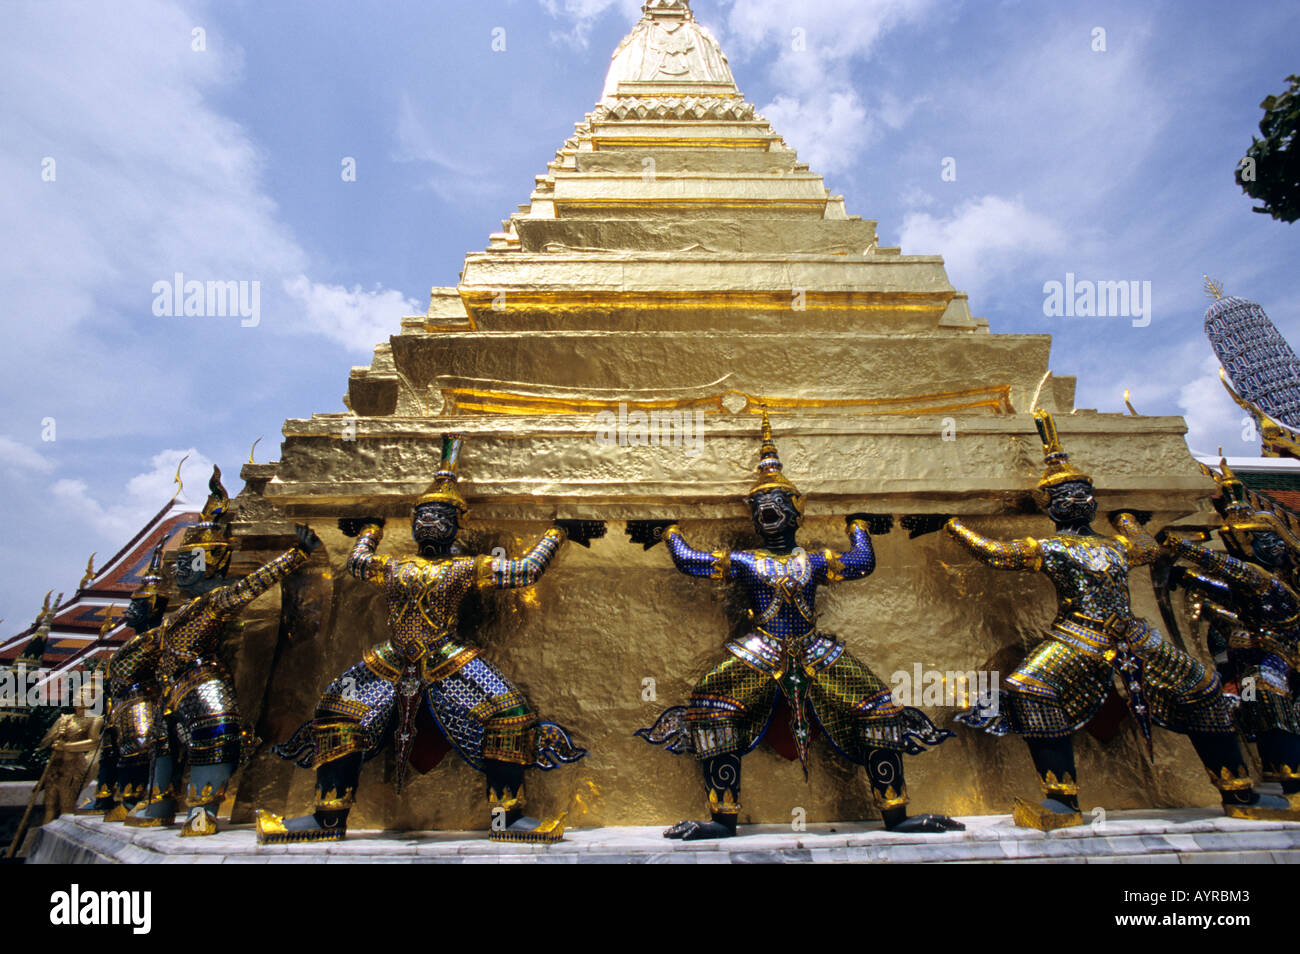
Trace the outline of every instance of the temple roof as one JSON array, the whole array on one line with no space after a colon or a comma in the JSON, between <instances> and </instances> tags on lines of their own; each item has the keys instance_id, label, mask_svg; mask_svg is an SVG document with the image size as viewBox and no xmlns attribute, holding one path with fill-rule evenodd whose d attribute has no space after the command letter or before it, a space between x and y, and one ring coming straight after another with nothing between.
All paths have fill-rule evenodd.
<instances>
[{"instance_id":1,"label":"temple roof","mask_svg":"<svg viewBox=\"0 0 1300 954\"><path fill-rule=\"evenodd\" d=\"M110 651L126 639L128 632L118 624L101 639L99 633L105 623L119 618L134 590L139 586L148 567L153 548L160 542L172 540L182 530L196 521L198 516L182 498L167 503L116 553L97 570L87 573L73 595L56 606L50 631L43 647L43 666L61 668L72 662L83 663L103 651ZM15 661L30 645L38 627L33 623L15 635L0 640L0 665Z\"/></svg>"}]
</instances>

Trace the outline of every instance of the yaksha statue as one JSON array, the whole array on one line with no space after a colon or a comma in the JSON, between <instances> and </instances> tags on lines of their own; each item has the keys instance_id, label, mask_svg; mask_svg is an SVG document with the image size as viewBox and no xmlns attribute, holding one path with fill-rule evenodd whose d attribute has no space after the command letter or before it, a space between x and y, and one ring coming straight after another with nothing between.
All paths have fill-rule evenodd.
<instances>
[{"instance_id":1,"label":"yaksha statue","mask_svg":"<svg viewBox=\"0 0 1300 954\"><path fill-rule=\"evenodd\" d=\"M275 752L317 772L315 812L286 820L266 810L258 812L258 840L265 844L338 840L344 837L363 762L379 754L391 741L396 753L396 785L399 793L415 743L421 707L461 758L486 776L492 840L549 843L562 839L564 814L542 821L523 814L523 774L527 766L547 770L579 760L586 754L559 724L540 721L521 692L475 647L463 643L457 633L458 609L473 589L509 589L531 586L542 576L566 536L584 546L605 531L601 523L559 520L523 558L464 554L455 543L460 520L469 508L457 485L461 436L444 434L442 462L431 489L417 500L410 524L419 555L398 557L376 555L385 522L379 518L344 518L338 522L345 535L357 537L346 567L355 578L384 590L388 606L388 639L367 650L363 659L326 687L314 716Z\"/></svg>"},{"instance_id":2,"label":"yaksha statue","mask_svg":"<svg viewBox=\"0 0 1300 954\"><path fill-rule=\"evenodd\" d=\"M985 537L953 518L945 528L976 557L994 569L1044 572L1055 586L1060 608L1044 640L1006 680L1000 695L958 715L956 720L999 736L1015 731L1026 739L1045 797L1037 804L1017 798L1013 814L1017 825L1046 830L1082 824L1072 736L1099 711L1116 676L1122 681L1130 711L1150 748L1152 723L1187 735L1221 794L1225 813L1235 817L1254 817L1286 807L1285 801L1255 793L1242 761L1229 706L1216 673L1170 643L1158 630L1132 614L1128 581L1130 567L1155 562L1162 550L1144 528L1145 516L1119 510L1109 517L1118 534L1110 538L1091 529L1097 510L1091 479L1071 464L1060 443L1052 415L1040 409L1034 416L1044 449L1046 469L1038 484L1057 532L1043 539L1025 538L1004 542Z\"/></svg>"},{"instance_id":3,"label":"yaksha statue","mask_svg":"<svg viewBox=\"0 0 1300 954\"><path fill-rule=\"evenodd\" d=\"M157 544L140 584L134 591L120 620L134 635L110 656L106 669L109 697L102 736L96 790L90 800L77 808L77 815L103 814L106 821L124 821L139 801L147 796L151 763L157 755L171 755L169 735L162 710L155 670L158 654L157 629L168 605L161 565L163 543ZM101 638L114 625L108 622Z\"/></svg>"},{"instance_id":4,"label":"yaksha statue","mask_svg":"<svg viewBox=\"0 0 1300 954\"><path fill-rule=\"evenodd\" d=\"M201 836L217 833L217 813L229 781L241 759L255 744L250 730L243 726L232 680L219 655L225 629L249 603L309 560L310 553L320 545L320 539L307 526L296 527L297 545L235 582L227 579L231 553L229 498L221 483L219 468L214 467L209 484L210 494L197 523L185 528L175 560L175 583L189 600L155 630L157 647L154 669L163 716L174 729L179 750L189 765L188 814L180 835ZM128 825L166 825L175 818L180 770L172 749L155 746L148 799L127 816Z\"/></svg>"},{"instance_id":5,"label":"yaksha statue","mask_svg":"<svg viewBox=\"0 0 1300 954\"><path fill-rule=\"evenodd\" d=\"M1228 553L1212 550L1169 532L1160 537L1175 555L1190 562L1196 569L1175 566L1171 582L1183 586L1199 600L1200 615L1208 622L1210 649L1227 692L1240 703L1234 712L1240 732L1256 742L1266 781L1280 783L1285 796L1300 793L1300 714L1294 692L1300 655L1300 602L1296 577L1300 543L1293 523L1251 494L1223 460L1215 477L1222 493L1214 502L1225 524L1220 532Z\"/></svg>"},{"instance_id":6,"label":"yaksha statue","mask_svg":"<svg viewBox=\"0 0 1300 954\"><path fill-rule=\"evenodd\" d=\"M674 753L694 755L702 764L712 820L685 820L664 831L665 837L691 840L733 836L740 812L741 759L763 739L782 696L789 707L791 735L805 774L814 725L820 726L839 755L866 767L874 802L891 831L934 832L964 829L962 824L940 814L907 815L902 753L915 754L953 735L936 727L921 711L895 703L890 688L850 653L838 638L817 628L815 604L818 586L866 577L876 568L871 533L888 532L893 518L855 513L847 518L850 549L805 551L796 546L796 532L803 514L804 496L784 474L765 409L762 418L762 446L756 481L747 496L755 529L763 544L762 549L708 552L690 548L677 525L669 521L630 522L629 536L648 548L663 538L678 570L690 576L739 583L748 601L753 629L724 645L729 655L695 686L687 706L669 707L652 726L635 734Z\"/></svg>"}]
</instances>

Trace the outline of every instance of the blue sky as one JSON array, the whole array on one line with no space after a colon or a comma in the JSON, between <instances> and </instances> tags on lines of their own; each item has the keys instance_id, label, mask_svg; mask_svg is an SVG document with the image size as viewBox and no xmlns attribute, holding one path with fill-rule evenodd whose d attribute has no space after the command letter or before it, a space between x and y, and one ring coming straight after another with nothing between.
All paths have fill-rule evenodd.
<instances>
[{"instance_id":1,"label":"blue sky","mask_svg":"<svg viewBox=\"0 0 1300 954\"><path fill-rule=\"evenodd\" d=\"M423 313L431 285L455 285L465 251L481 249L598 96L611 52L638 16L639 3L617 0L494 0L412 3L130 1L114 4L15 1L0 5L0 297L4 315L0 481L6 532L1 542L0 611L7 632L29 623L46 588L72 589L92 549L107 557L170 495L176 462L187 452L186 481L197 490L211 461L221 463L235 492L239 465L259 435L258 460L275 459L283 419L340 410L350 365L368 364L372 345L397 329L401 314ZM1202 271L1261 304L1291 341L1300 330L1299 229L1253 213L1231 178L1261 115L1257 103L1299 69L1300 7L1293 3L1173 3L917 2L913 0L695 0L695 13L720 39L742 91L847 202L848 212L878 220L882 243L946 257L950 277L997 332L1051 332L1055 373L1079 375L1078 406L1119 411L1126 386L1140 412L1186 414L1195 449L1249 452L1202 333ZM1120 319L1044 317L1042 284L1070 273L1086 279L1151 281L1153 321L1143 329ZM260 320L155 317L153 285L179 271L193 278L261 282ZM356 182L339 175L345 156L356 160ZM956 181L940 179L944 157L955 159ZM1105 51L1093 51L1095 29L1105 30ZM492 50L496 29L504 30L505 51Z\"/></svg>"}]
</instances>

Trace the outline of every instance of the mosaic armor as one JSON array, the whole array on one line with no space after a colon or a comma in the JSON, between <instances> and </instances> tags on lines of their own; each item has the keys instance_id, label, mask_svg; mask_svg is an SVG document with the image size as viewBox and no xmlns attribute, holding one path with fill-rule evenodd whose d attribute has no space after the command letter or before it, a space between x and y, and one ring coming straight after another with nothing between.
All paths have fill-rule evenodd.
<instances>
[{"instance_id":1,"label":"mosaic armor","mask_svg":"<svg viewBox=\"0 0 1300 954\"><path fill-rule=\"evenodd\" d=\"M175 741L166 752L156 747L151 762L148 802L132 811L125 820L128 825L142 827L169 825L175 815L182 756L189 768L188 814L180 834L187 837L217 833L217 811L238 763L257 745L251 731L242 724L232 678L219 657L224 635L244 608L307 561L320 540L305 525L295 528L299 543L234 583L226 580L232 549L229 502L218 468L214 467L207 501L197 522L184 529L176 557L176 583L189 600L151 633L152 642L141 644L152 664L159 709Z\"/></svg>"},{"instance_id":2,"label":"mosaic armor","mask_svg":"<svg viewBox=\"0 0 1300 954\"><path fill-rule=\"evenodd\" d=\"M275 753L317 773L317 805L313 815L287 819L266 811L258 811L258 842L275 843L332 840L343 837L363 762L379 754L391 740L396 754L396 787L400 793L423 720L428 731L441 734L463 761L485 774L492 811L491 839L551 843L563 837L563 814L542 822L522 815L524 768L550 769L586 756L559 724L540 721L524 696L478 649L458 638L457 621L462 600L474 590L502 590L531 586L542 576L568 534L584 546L597 530L581 521L561 522L569 529L551 528L522 558L462 555L453 546L461 515L469 508L456 485L461 437L445 434L442 465L430 490L417 501L412 517L412 534L422 553L414 556L382 556L375 553L383 534L383 520L342 518L339 528L357 538L345 565L351 576L385 591L388 639L366 650L362 660L331 682L319 700L313 720L300 727Z\"/></svg>"},{"instance_id":3,"label":"mosaic armor","mask_svg":"<svg viewBox=\"0 0 1300 954\"><path fill-rule=\"evenodd\" d=\"M1058 532L1043 539L1026 538L1005 542L986 538L953 518L945 529L982 562L996 569L1044 572L1057 590L1058 613L1043 641L1007 679L997 699L983 700L955 720L1000 736L1013 731L1026 740L1045 798L1037 804L1018 798L1012 813L1017 825L1047 830L1083 824L1072 735L1099 711L1118 675L1129 710L1144 737L1151 756L1151 723L1186 734L1219 792L1225 813L1233 817L1289 819L1298 815L1286 799L1255 793L1236 739L1230 704L1223 694L1219 674L1173 645L1158 630L1132 613L1128 583L1129 567L1156 562L1162 555L1162 544L1148 535L1136 513L1112 513L1116 537L1099 536L1090 526L1097 513L1091 478L1073 466L1061 445L1051 413L1035 411L1035 423L1043 443L1045 470L1037 489Z\"/></svg>"},{"instance_id":4,"label":"mosaic armor","mask_svg":"<svg viewBox=\"0 0 1300 954\"><path fill-rule=\"evenodd\" d=\"M157 626L161 623L167 602L161 565L163 542L153 549L150 562L122 617L107 619L99 631L101 640L121 622L135 633L111 655L105 668L108 700L100 743L99 769L94 797L77 809L78 814L103 814L106 821L124 821L137 802L148 797L152 762L160 755L169 755L171 740L163 713L155 669L158 656Z\"/></svg>"},{"instance_id":5,"label":"mosaic armor","mask_svg":"<svg viewBox=\"0 0 1300 954\"><path fill-rule=\"evenodd\" d=\"M1171 644L1158 629L1132 614L1128 584L1129 567L1149 564L1159 556L1160 548L1131 513L1115 517L1116 537L1058 534L1040 540L1028 538L1004 542L986 538L954 518L947 525L948 532L979 560L996 569L1044 572L1057 590L1058 612L1042 642L1005 681L996 716L968 713L960 720L1000 735L1010 731L1032 738L1063 738L1090 722L1101 707L1116 675L1126 688L1131 710L1149 740L1151 723L1181 732L1233 733L1234 728L1217 673Z\"/></svg>"},{"instance_id":6,"label":"mosaic armor","mask_svg":"<svg viewBox=\"0 0 1300 954\"><path fill-rule=\"evenodd\" d=\"M402 780L414 738L415 707L422 695L427 710L460 757L480 771L486 759L542 768L554 768L567 744L567 733L550 723L541 724L521 692L476 648L457 640L456 623L460 603L472 589L508 589L532 585L542 575L565 537L562 531L552 528L524 557L456 556L432 559L375 555L383 528L372 524L363 528L347 561L348 572L362 581L383 588L387 599L389 639L367 650L362 660L332 682L322 696L314 719L281 749L295 751L297 764L313 768L356 752L372 759L391 737L397 749L398 781Z\"/></svg>"},{"instance_id":7,"label":"mosaic armor","mask_svg":"<svg viewBox=\"0 0 1300 954\"><path fill-rule=\"evenodd\" d=\"M297 545L237 581L196 596L165 620L157 632L156 673L164 709L176 715L176 729L191 767L239 762L243 728L230 675L218 655L226 628L246 606L293 571L307 563L310 555Z\"/></svg>"},{"instance_id":8,"label":"mosaic armor","mask_svg":"<svg viewBox=\"0 0 1300 954\"><path fill-rule=\"evenodd\" d=\"M724 645L728 656L697 683L687 705L669 708L637 735L676 754L692 754L702 762L712 822L684 821L666 830L664 836L688 840L735 835L740 809L741 758L755 748L769 730L778 711L787 711L794 750L807 776L808 748L818 727L840 755L867 768L874 802L891 830L936 831L960 829L962 825L937 814L908 818L901 754L915 754L953 735L937 727L919 710L897 704L890 689L833 634L817 629L815 604L819 586L867 577L876 567L869 526L886 533L893 518L855 514L847 520L848 550L808 550L795 546L795 534L802 511L802 495L783 473L765 409L757 480L747 496L756 530L766 545L763 549L709 552L691 548L676 524L648 521L629 523L631 539L648 547L663 539L677 569L686 575L739 585L748 603L752 629Z\"/></svg>"},{"instance_id":9,"label":"mosaic armor","mask_svg":"<svg viewBox=\"0 0 1300 954\"><path fill-rule=\"evenodd\" d=\"M730 753L745 754L758 745L770 723L779 696L783 696L792 714L791 729L801 761L805 764L813 719L842 756L863 765L870 750L881 748L917 753L944 736L919 710L908 710L894 702L891 689L848 651L841 640L816 628L815 600L818 586L866 577L875 569L875 556L865 519L849 524L850 549L841 552L829 549L780 554L758 550L706 552L691 548L676 525L663 534L676 568L687 575L739 583L751 607L754 629L723 646L730 656L698 682L686 707L671 716L690 737L677 740L675 750L692 752L700 758Z\"/></svg>"},{"instance_id":10,"label":"mosaic armor","mask_svg":"<svg viewBox=\"0 0 1300 954\"><path fill-rule=\"evenodd\" d=\"M1177 556L1194 564L1201 572L1186 571L1179 575L1179 583L1199 598L1201 615L1209 624L1209 646L1239 703L1235 715L1238 728L1258 745L1266 781L1281 782L1288 793L1300 792L1300 714L1295 693L1300 645L1300 597L1284 576L1246 561L1178 538L1169 543Z\"/></svg>"}]
</instances>

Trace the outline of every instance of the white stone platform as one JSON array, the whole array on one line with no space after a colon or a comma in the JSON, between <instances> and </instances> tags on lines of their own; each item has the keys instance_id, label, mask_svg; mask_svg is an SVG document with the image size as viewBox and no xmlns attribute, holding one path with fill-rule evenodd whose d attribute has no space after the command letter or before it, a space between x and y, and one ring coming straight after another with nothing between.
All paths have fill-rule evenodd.
<instances>
[{"instance_id":1,"label":"white stone platform","mask_svg":"<svg viewBox=\"0 0 1300 954\"><path fill-rule=\"evenodd\" d=\"M176 828L159 830L131 829L94 818L64 816L40 830L28 863L674 863L857 862L1258 863L1300 862L1300 823L1235 821L1209 809L1112 811L1103 822L1047 833L1014 827L1008 815L965 817L966 831L925 836L887 833L876 823L811 824L801 833L784 826L747 826L742 836L726 840L683 843L663 839L661 827L614 827L569 830L564 841L550 847L490 843L484 832L351 832L343 842L312 845L257 846L252 826L233 826L213 837L180 839Z\"/></svg>"}]
</instances>

